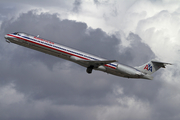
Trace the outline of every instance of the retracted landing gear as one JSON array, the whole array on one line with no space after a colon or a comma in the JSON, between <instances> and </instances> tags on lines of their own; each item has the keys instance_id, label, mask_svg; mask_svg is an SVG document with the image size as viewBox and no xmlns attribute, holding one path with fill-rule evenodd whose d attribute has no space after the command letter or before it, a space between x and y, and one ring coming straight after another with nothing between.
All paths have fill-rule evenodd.
<instances>
[{"instance_id":1,"label":"retracted landing gear","mask_svg":"<svg viewBox=\"0 0 180 120\"><path fill-rule=\"evenodd\" d=\"M95 66L89 66L88 68L87 66L86 72L89 74L91 74L94 67Z\"/></svg>"}]
</instances>

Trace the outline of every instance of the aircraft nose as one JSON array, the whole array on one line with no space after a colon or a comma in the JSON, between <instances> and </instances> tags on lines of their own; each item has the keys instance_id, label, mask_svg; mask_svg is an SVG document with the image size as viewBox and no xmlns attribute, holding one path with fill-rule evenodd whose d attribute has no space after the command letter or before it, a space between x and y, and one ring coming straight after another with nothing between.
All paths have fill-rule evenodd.
<instances>
[{"instance_id":1,"label":"aircraft nose","mask_svg":"<svg viewBox=\"0 0 180 120\"><path fill-rule=\"evenodd\" d=\"M5 35L4 38L7 39L8 37L8 35Z\"/></svg>"},{"instance_id":2,"label":"aircraft nose","mask_svg":"<svg viewBox=\"0 0 180 120\"><path fill-rule=\"evenodd\" d=\"M6 42L10 43L9 38L8 40L9 36L7 34L3 37L6 39Z\"/></svg>"}]
</instances>

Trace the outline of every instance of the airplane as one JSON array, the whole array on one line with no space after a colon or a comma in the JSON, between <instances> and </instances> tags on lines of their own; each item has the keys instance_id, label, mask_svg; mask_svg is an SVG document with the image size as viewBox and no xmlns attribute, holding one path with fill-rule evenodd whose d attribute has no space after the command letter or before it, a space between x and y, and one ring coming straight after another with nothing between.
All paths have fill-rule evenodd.
<instances>
[{"instance_id":1,"label":"airplane","mask_svg":"<svg viewBox=\"0 0 180 120\"><path fill-rule=\"evenodd\" d=\"M128 78L145 79L152 80L153 78L152 74L161 68L165 68L166 65L171 65L170 63L162 62L156 60L152 60L145 64L141 66L136 67L132 67L118 63L118 61L116 60L109 60L98 57L90 54L73 49L45 39L39 37L39 35L35 36L21 32L17 32L13 33L10 33L5 35L4 37L8 43L13 43L26 47L55 56L61 58L74 62L84 67L86 67L86 72L90 74L91 72L92 74L92 70L97 70L105 72L114 75L122 77Z\"/></svg>"}]
</instances>

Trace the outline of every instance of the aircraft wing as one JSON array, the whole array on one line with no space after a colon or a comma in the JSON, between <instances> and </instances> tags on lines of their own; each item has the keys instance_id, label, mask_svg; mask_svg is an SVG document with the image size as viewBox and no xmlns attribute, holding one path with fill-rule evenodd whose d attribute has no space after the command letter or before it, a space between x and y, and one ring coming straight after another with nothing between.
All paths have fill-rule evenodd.
<instances>
[{"instance_id":1,"label":"aircraft wing","mask_svg":"<svg viewBox=\"0 0 180 120\"><path fill-rule=\"evenodd\" d=\"M89 65L87 66L92 66L97 67L101 65L110 64L108 63L118 62L115 60L109 60L97 61L83 60L78 60L79 62Z\"/></svg>"}]
</instances>

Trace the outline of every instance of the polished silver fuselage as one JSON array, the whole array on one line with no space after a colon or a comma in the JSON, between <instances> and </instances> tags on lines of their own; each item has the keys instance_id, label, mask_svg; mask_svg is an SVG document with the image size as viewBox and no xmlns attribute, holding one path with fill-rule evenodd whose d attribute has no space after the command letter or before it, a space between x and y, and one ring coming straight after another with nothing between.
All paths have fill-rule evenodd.
<instances>
[{"instance_id":1,"label":"polished silver fuselage","mask_svg":"<svg viewBox=\"0 0 180 120\"><path fill-rule=\"evenodd\" d=\"M91 60L93 63L93 69L102 71L118 76L130 78L141 78L148 79L145 74L135 68L120 64L116 62L111 62L113 63L99 65L101 61L105 61L107 60L96 56L79 51L62 45L56 43L51 41L47 40L34 36L24 33L11 33L13 34L9 34L5 35L6 42L13 43L26 47L43 52L51 55L65 59L76 63L87 68L91 66ZM98 65L96 67L96 60Z\"/></svg>"}]
</instances>

